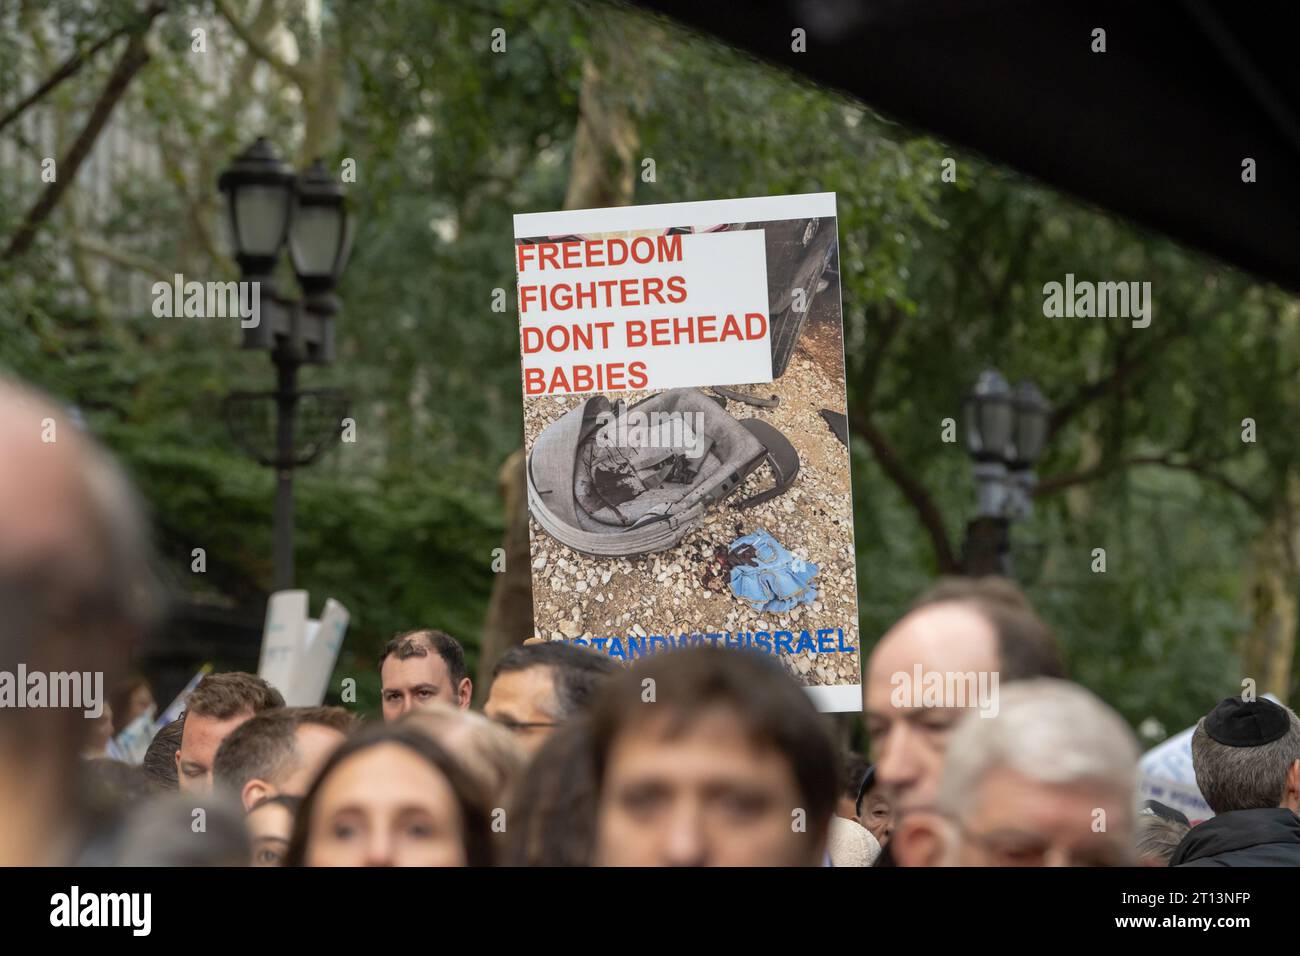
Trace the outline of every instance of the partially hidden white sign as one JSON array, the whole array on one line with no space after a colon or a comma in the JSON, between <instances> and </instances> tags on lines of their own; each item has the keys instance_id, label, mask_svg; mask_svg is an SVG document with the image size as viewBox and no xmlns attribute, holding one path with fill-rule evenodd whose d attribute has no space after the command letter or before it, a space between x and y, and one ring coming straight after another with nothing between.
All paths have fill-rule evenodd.
<instances>
[{"instance_id":1,"label":"partially hidden white sign","mask_svg":"<svg viewBox=\"0 0 1300 956\"><path fill-rule=\"evenodd\" d=\"M320 621L310 620L307 625L305 646L286 697L286 702L291 706L319 706L323 701L350 619L349 611L339 602L331 598L326 600Z\"/></svg>"},{"instance_id":2,"label":"partially hidden white sign","mask_svg":"<svg viewBox=\"0 0 1300 956\"><path fill-rule=\"evenodd\" d=\"M306 646L306 634L308 615L308 593L304 590L288 590L274 593L269 597L258 674L283 694L291 693L295 674L299 666L299 659Z\"/></svg>"}]
</instances>

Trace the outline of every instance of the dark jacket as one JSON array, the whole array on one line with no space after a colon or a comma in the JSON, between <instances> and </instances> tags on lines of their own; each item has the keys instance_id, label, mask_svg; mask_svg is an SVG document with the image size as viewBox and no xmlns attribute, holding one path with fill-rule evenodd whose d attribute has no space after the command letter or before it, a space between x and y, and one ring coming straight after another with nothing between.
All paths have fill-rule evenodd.
<instances>
[{"instance_id":1,"label":"dark jacket","mask_svg":"<svg viewBox=\"0 0 1300 956\"><path fill-rule=\"evenodd\" d=\"M1170 862L1170 866L1300 866L1300 819L1289 808L1255 809L1226 812L1197 825L1190 830L1176 849Z\"/></svg>"}]
</instances>

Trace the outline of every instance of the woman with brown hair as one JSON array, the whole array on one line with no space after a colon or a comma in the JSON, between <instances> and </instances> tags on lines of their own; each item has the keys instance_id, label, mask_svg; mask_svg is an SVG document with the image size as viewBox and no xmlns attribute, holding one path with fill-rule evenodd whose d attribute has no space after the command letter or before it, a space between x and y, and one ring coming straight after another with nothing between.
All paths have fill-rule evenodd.
<instances>
[{"instance_id":1,"label":"woman with brown hair","mask_svg":"<svg viewBox=\"0 0 1300 956\"><path fill-rule=\"evenodd\" d=\"M295 821L285 866L483 866L492 864L488 807L479 785L442 746L419 728L404 723L369 727L356 734L333 753L306 794Z\"/></svg>"}]
</instances>

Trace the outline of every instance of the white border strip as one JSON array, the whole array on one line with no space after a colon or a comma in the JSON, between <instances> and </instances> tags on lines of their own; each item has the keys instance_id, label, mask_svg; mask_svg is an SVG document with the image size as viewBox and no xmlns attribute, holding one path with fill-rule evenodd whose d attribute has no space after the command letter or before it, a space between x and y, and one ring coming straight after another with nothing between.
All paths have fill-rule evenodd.
<instances>
[{"instance_id":1,"label":"white border strip","mask_svg":"<svg viewBox=\"0 0 1300 956\"><path fill-rule=\"evenodd\" d=\"M804 689L818 710L822 712L860 712L862 708L862 685L827 685L805 686Z\"/></svg>"},{"instance_id":2,"label":"white border strip","mask_svg":"<svg viewBox=\"0 0 1300 956\"><path fill-rule=\"evenodd\" d=\"M724 223L831 217L836 215L835 192L820 193L576 210L515 214L514 219L515 238L573 234L594 234L651 229L664 229L675 226L710 226Z\"/></svg>"}]
</instances>

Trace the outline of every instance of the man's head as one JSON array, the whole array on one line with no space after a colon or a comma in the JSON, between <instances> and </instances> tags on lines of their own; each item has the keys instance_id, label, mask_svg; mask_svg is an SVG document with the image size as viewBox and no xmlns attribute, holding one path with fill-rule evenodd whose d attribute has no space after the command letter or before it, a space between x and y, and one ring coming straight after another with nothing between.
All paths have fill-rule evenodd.
<instances>
[{"instance_id":1,"label":"man's head","mask_svg":"<svg viewBox=\"0 0 1300 956\"><path fill-rule=\"evenodd\" d=\"M932 802L953 727L972 706L996 706L996 701L943 699L940 706L933 706L915 685L917 678L947 687L962 688L978 686L993 689L994 698L1000 685L1032 677L1064 678L1064 668L1055 638L1013 583L997 578L943 580L921 596L912 609L883 636L871 654L867 669L864 716L876 766L877 784L901 813ZM898 691L911 687L917 693L900 695Z\"/></svg>"},{"instance_id":2,"label":"man's head","mask_svg":"<svg viewBox=\"0 0 1300 956\"><path fill-rule=\"evenodd\" d=\"M990 720L970 712L954 732L933 809L915 812L908 826L895 833L892 848L898 862L908 866L1130 865L1133 861L1138 747L1130 729L1118 715L1087 690L1064 680L1038 679L1019 682L1002 692L999 716Z\"/></svg>"},{"instance_id":3,"label":"man's head","mask_svg":"<svg viewBox=\"0 0 1300 956\"><path fill-rule=\"evenodd\" d=\"M517 734L530 753L535 753L556 726L588 710L602 684L618 669L618 665L605 655L561 642L540 642L510 648L494 667L489 695L484 707L484 713Z\"/></svg>"},{"instance_id":4,"label":"man's head","mask_svg":"<svg viewBox=\"0 0 1300 956\"><path fill-rule=\"evenodd\" d=\"M518 737L484 715L468 710L461 710L448 704L433 704L409 714L402 722L425 732L450 753L475 780L494 806L506 806L528 760L529 755Z\"/></svg>"},{"instance_id":5,"label":"man's head","mask_svg":"<svg viewBox=\"0 0 1300 956\"><path fill-rule=\"evenodd\" d=\"M842 755L841 792L836 811L838 816L860 823L858 804L861 789L869 768L868 763L857 752L847 751Z\"/></svg>"},{"instance_id":6,"label":"man's head","mask_svg":"<svg viewBox=\"0 0 1300 956\"><path fill-rule=\"evenodd\" d=\"M604 865L817 865L822 861L830 822L839 793L837 752L820 718L802 689L771 660L746 652L701 647L656 655L609 682L590 717L592 767L598 784L595 861Z\"/></svg>"},{"instance_id":7,"label":"man's head","mask_svg":"<svg viewBox=\"0 0 1300 956\"><path fill-rule=\"evenodd\" d=\"M131 652L155 619L159 592L152 571L149 535L139 500L115 462L47 399L0 377L0 670L11 672L22 662L30 672L100 674L100 688L113 685L124 671ZM21 794L34 814L52 822L62 812L61 795L73 792L69 784L91 725L84 708L0 709L0 777L21 782ZM10 814L6 821L16 832L0 834L0 862L31 862L29 850L39 853L48 835L34 821Z\"/></svg>"},{"instance_id":8,"label":"man's head","mask_svg":"<svg viewBox=\"0 0 1300 956\"><path fill-rule=\"evenodd\" d=\"M889 796L877 782L874 767L870 767L861 780L855 803L856 820L874 836L881 847L885 847L891 839L895 823L894 807Z\"/></svg>"},{"instance_id":9,"label":"man's head","mask_svg":"<svg viewBox=\"0 0 1300 956\"><path fill-rule=\"evenodd\" d=\"M1263 698L1247 702L1235 697L1225 699L1198 723L1192 738L1192 755L1197 785L1206 802L1216 814L1239 810L1284 807L1295 812L1300 811L1300 720L1290 709Z\"/></svg>"},{"instance_id":10,"label":"man's head","mask_svg":"<svg viewBox=\"0 0 1300 956\"><path fill-rule=\"evenodd\" d=\"M256 714L285 705L280 693L256 675L236 672L207 675L201 680L187 700L180 746L175 755L179 787L182 792L206 792L212 790L212 770L217 750L230 733Z\"/></svg>"},{"instance_id":11,"label":"man's head","mask_svg":"<svg viewBox=\"0 0 1300 956\"><path fill-rule=\"evenodd\" d=\"M156 790L167 792L173 792L179 789L176 753L181 745L183 733L183 720L178 718L158 730L146 751L142 763L142 769L147 779Z\"/></svg>"},{"instance_id":12,"label":"man's head","mask_svg":"<svg viewBox=\"0 0 1300 956\"><path fill-rule=\"evenodd\" d=\"M341 707L282 707L269 710L248 719L227 736L216 753L213 768L214 783L238 796L245 808L249 810L269 797L284 796L301 797L331 752L344 741L355 725L355 718Z\"/></svg>"},{"instance_id":13,"label":"man's head","mask_svg":"<svg viewBox=\"0 0 1300 956\"><path fill-rule=\"evenodd\" d=\"M434 702L448 703L461 709L468 709L472 694L472 683L468 675L462 647L456 639L437 629L424 629L398 635L386 645L379 661L383 718L387 722L393 722L412 710Z\"/></svg>"},{"instance_id":14,"label":"man's head","mask_svg":"<svg viewBox=\"0 0 1300 956\"><path fill-rule=\"evenodd\" d=\"M1146 809L1139 814L1136 833L1135 851L1140 865L1160 867L1169 865L1179 845L1190 829L1188 824L1172 819L1166 819Z\"/></svg>"}]
</instances>

